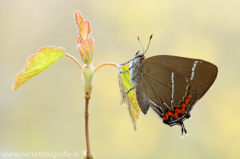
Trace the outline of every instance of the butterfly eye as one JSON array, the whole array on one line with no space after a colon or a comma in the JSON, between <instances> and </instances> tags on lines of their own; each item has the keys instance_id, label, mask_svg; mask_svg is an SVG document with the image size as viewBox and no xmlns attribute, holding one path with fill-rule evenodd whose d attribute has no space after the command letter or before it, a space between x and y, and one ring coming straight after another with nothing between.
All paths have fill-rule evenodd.
<instances>
[{"instance_id":1,"label":"butterfly eye","mask_svg":"<svg viewBox=\"0 0 240 159\"><path fill-rule=\"evenodd\" d=\"M144 59L145 58L144 54L138 54L140 55L136 54L135 57L135 58L139 58Z\"/></svg>"}]
</instances>

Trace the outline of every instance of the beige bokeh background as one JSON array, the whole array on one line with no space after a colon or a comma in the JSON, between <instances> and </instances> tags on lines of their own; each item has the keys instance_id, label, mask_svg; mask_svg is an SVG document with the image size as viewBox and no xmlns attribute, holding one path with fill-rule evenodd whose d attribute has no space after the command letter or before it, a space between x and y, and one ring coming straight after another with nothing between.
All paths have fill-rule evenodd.
<instances>
[{"instance_id":1,"label":"beige bokeh background","mask_svg":"<svg viewBox=\"0 0 240 159\"><path fill-rule=\"evenodd\" d=\"M141 47L136 37L140 36L143 46L147 46L149 35L153 34L151 45L146 55L147 57L161 54L182 56L203 59L216 64L219 68L219 73L216 81L207 94L195 105L191 119L184 122L189 134L187 138L181 139L179 126L170 127L163 124L151 109L146 116L142 114L138 126L138 132L134 131L126 106L119 107L120 97L116 68L109 66L101 68L96 74L90 104L90 126L91 148L97 159L128 159L167 158L172 159L176 158L195 159L240 159L240 63L240 0L221 1L217 0L148 0L134 0L130 1L120 0L110 1L104 0L100 1L66 0L0 0L0 130L0 152L30 152L46 151L50 152L75 151L80 153L85 150L84 121L83 115L84 109L84 102L81 72L75 63L66 58L60 60L39 75L20 87L17 91L12 92L13 77L22 70L27 58L43 46L49 46L54 45L65 48L67 52L81 61L76 45L75 39L77 35L77 30L74 20L74 10L80 10L86 20L90 21L92 28L92 34L96 47L93 63L95 67L104 62L122 63L132 58Z\"/></svg>"}]
</instances>

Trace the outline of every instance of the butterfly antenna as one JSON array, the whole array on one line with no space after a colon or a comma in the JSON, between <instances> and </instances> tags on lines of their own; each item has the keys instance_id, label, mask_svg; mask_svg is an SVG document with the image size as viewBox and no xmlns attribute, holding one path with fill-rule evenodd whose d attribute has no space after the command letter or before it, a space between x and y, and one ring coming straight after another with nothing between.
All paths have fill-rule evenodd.
<instances>
[{"instance_id":1,"label":"butterfly antenna","mask_svg":"<svg viewBox=\"0 0 240 159\"><path fill-rule=\"evenodd\" d=\"M151 37L150 35L148 46L146 50L143 54L145 54L147 51L149 47L151 39L152 39L153 34L151 34Z\"/></svg>"},{"instance_id":2,"label":"butterfly antenna","mask_svg":"<svg viewBox=\"0 0 240 159\"><path fill-rule=\"evenodd\" d=\"M143 55L144 53L144 48L140 40L139 36L137 36L139 42L142 47L143 51Z\"/></svg>"}]
</instances>

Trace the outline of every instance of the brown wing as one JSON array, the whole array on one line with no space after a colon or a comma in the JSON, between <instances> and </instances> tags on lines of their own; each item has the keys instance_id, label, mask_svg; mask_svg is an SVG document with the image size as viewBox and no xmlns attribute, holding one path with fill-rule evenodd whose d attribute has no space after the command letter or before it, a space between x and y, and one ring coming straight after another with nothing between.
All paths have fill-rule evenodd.
<instances>
[{"instance_id":1,"label":"brown wing","mask_svg":"<svg viewBox=\"0 0 240 159\"><path fill-rule=\"evenodd\" d=\"M178 72L182 73L183 74L193 82L197 89L198 99L199 100L207 91L211 86L217 77L218 69L215 65L206 61L199 59L194 59L182 57L163 55L159 55L157 56L153 56L144 60L142 63L144 65L159 65L159 63L167 67L172 68Z\"/></svg>"},{"instance_id":2,"label":"brown wing","mask_svg":"<svg viewBox=\"0 0 240 159\"><path fill-rule=\"evenodd\" d=\"M143 91L141 86L139 86L141 85L137 86L136 91L137 100L142 112L145 114L146 114L148 110L151 103L149 103L149 100Z\"/></svg>"},{"instance_id":3,"label":"brown wing","mask_svg":"<svg viewBox=\"0 0 240 159\"><path fill-rule=\"evenodd\" d=\"M187 103L188 107L187 107L185 112L190 112L186 110L190 109L194 104L196 100L196 93L195 86L189 78L172 68L162 65L161 61L153 61L149 58L142 62L140 67L142 68L141 72L143 73L143 77L137 87L136 87L138 102L140 106L145 114L149 106L150 105L161 117L165 116L166 112L169 111L174 112L174 108L180 108L185 99L189 96L189 102Z\"/></svg>"}]
</instances>

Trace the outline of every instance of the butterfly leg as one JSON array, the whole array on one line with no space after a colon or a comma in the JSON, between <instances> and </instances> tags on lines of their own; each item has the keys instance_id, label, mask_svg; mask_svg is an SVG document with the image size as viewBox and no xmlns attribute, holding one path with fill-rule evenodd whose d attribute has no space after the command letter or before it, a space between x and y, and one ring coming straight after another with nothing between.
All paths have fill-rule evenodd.
<instances>
[{"instance_id":1,"label":"butterfly leg","mask_svg":"<svg viewBox=\"0 0 240 159\"><path fill-rule=\"evenodd\" d=\"M126 92L124 93L123 97L129 93L131 91L136 88L137 85L135 85L135 86L131 88Z\"/></svg>"},{"instance_id":2,"label":"butterfly leg","mask_svg":"<svg viewBox=\"0 0 240 159\"><path fill-rule=\"evenodd\" d=\"M120 63L120 65L125 65L131 62L134 58L124 63Z\"/></svg>"},{"instance_id":3,"label":"butterfly leg","mask_svg":"<svg viewBox=\"0 0 240 159\"><path fill-rule=\"evenodd\" d=\"M129 68L129 69L123 72L122 71L119 73L124 73L129 71L133 66L132 66L130 67Z\"/></svg>"}]
</instances>

